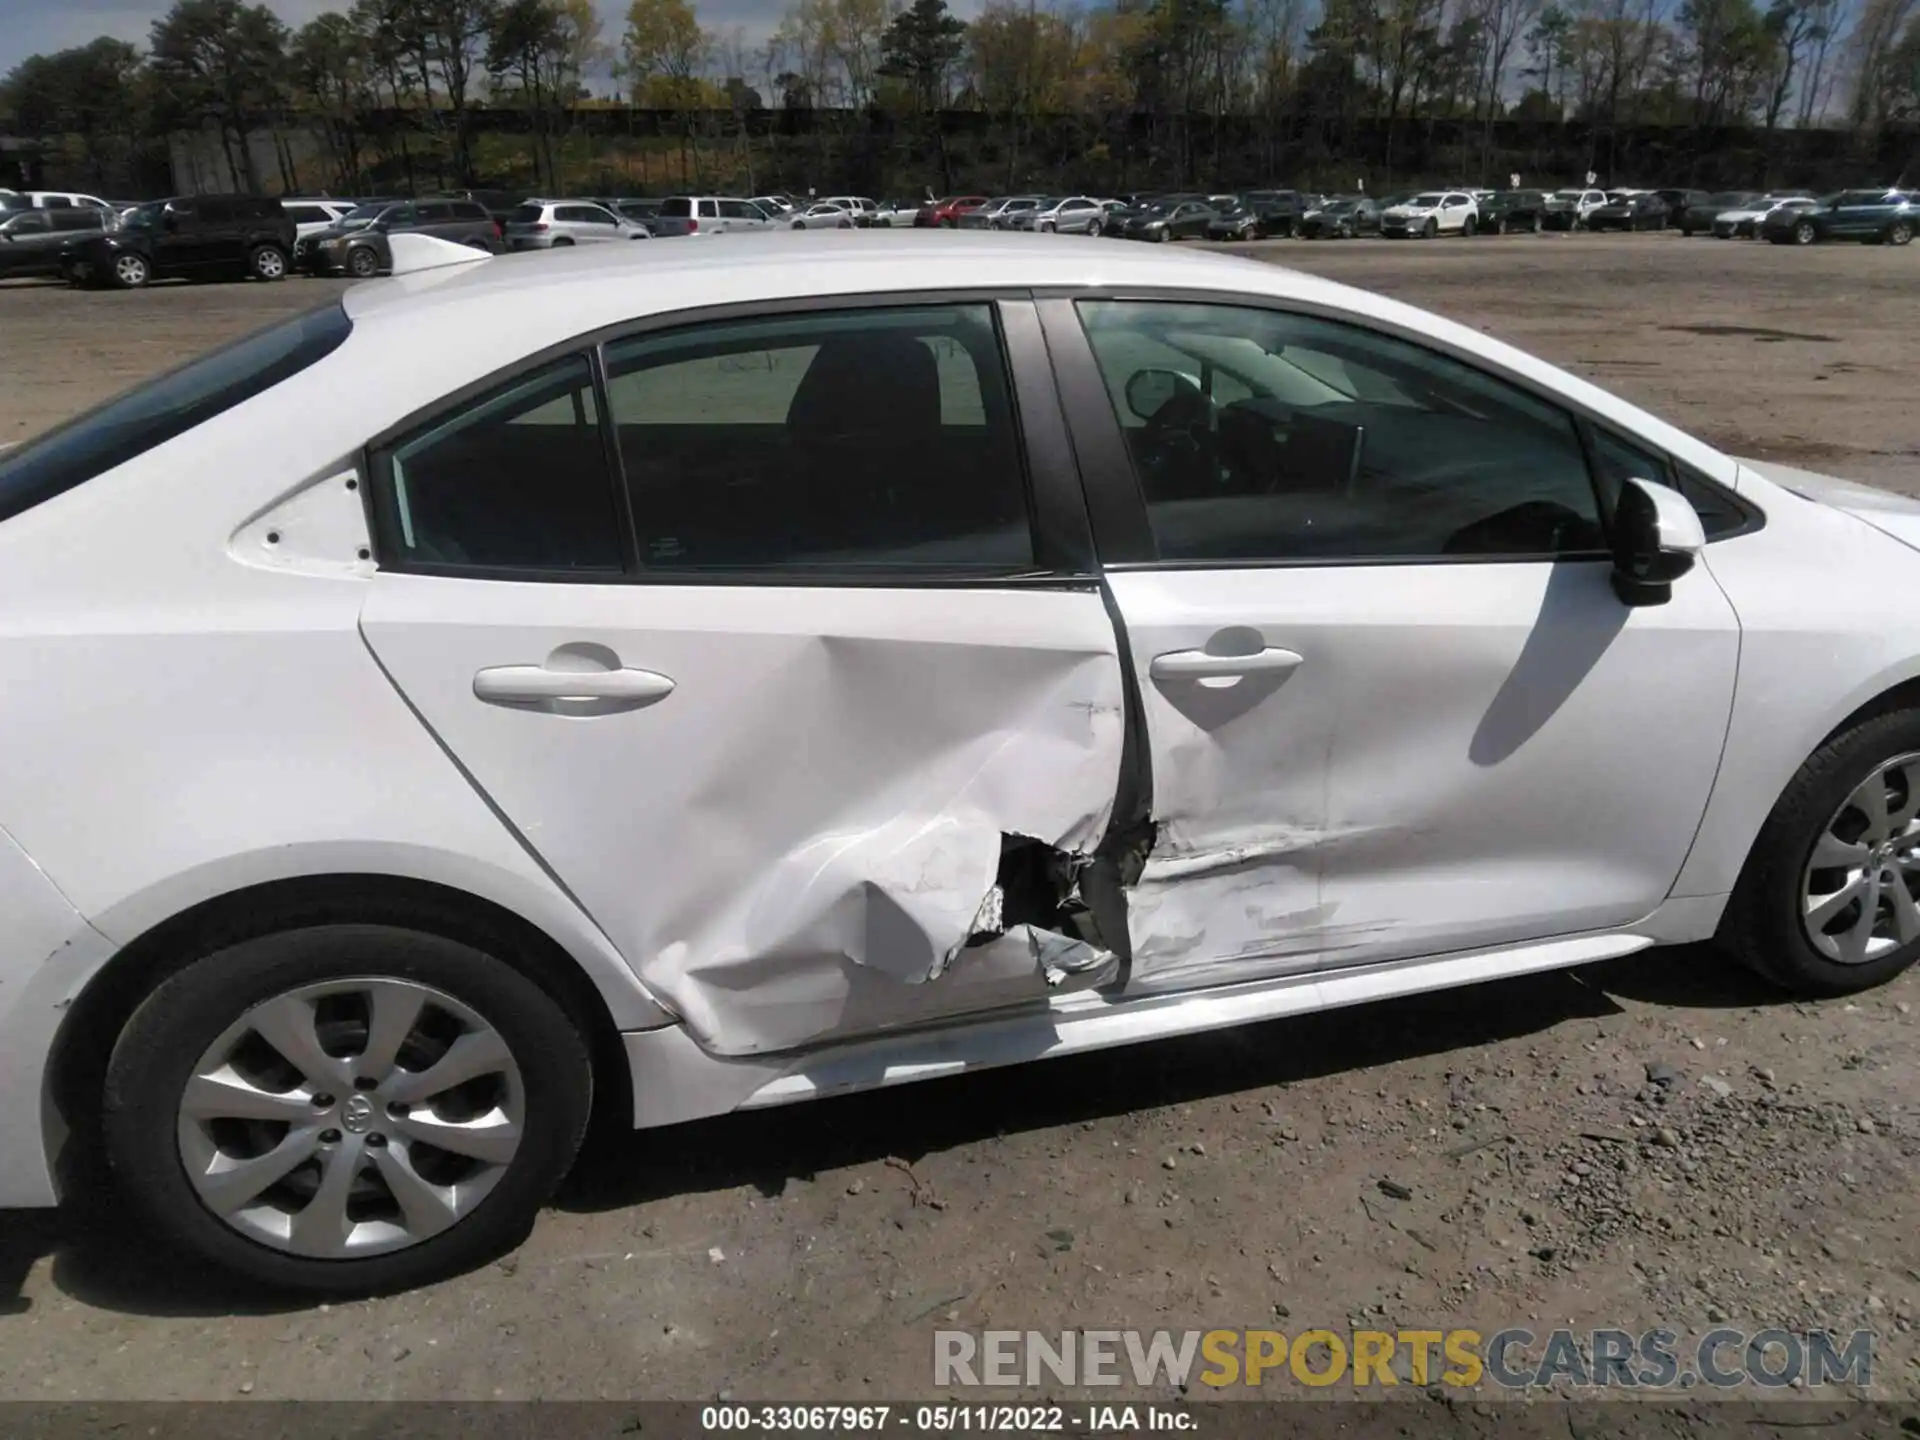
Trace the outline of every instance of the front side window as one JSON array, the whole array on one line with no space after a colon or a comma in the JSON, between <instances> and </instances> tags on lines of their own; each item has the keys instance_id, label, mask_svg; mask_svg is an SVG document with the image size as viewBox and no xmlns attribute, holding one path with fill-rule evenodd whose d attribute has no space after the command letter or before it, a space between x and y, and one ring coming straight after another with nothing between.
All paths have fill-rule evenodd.
<instances>
[{"instance_id":1,"label":"front side window","mask_svg":"<svg viewBox=\"0 0 1920 1440\"><path fill-rule=\"evenodd\" d=\"M418 564L548 572L620 572L623 560L613 478L605 448L588 360L577 355L507 383L396 445L387 455L381 496L398 559Z\"/></svg>"},{"instance_id":2,"label":"front side window","mask_svg":"<svg viewBox=\"0 0 1920 1440\"><path fill-rule=\"evenodd\" d=\"M1570 415L1502 379L1410 342L1337 321L1242 307L1103 299L1078 308L1132 455L1160 559L1204 561L1530 557L1598 554L1606 548L1600 512L1579 432Z\"/></svg>"},{"instance_id":3,"label":"front side window","mask_svg":"<svg viewBox=\"0 0 1920 1440\"><path fill-rule=\"evenodd\" d=\"M1034 558L1018 432L993 312L984 304L804 314L705 326L618 342L606 347L609 407L626 473L643 571L941 571L994 574L1030 569Z\"/></svg>"}]
</instances>

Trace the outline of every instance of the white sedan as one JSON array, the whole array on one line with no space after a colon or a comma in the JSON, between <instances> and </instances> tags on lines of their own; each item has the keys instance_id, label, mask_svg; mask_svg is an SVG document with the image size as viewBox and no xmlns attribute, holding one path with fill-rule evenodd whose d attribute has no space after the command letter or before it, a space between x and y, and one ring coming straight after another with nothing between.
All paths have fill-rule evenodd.
<instances>
[{"instance_id":1,"label":"white sedan","mask_svg":"<svg viewBox=\"0 0 1920 1440\"><path fill-rule=\"evenodd\" d=\"M534 260L394 236L396 275L199 360L0 458L0 913L0 1207L54 1203L63 1145L103 1148L136 1225L205 1262L260 1280L347 1292L422 1282L512 1245L571 1162L595 1103L648 1127L1717 939L1789 991L1834 996L1886 982L1920 949L1920 504L1734 457L1478 331L1360 291L1248 261L963 234L905 239L867 233L733 247L591 247Z\"/></svg>"},{"instance_id":2,"label":"white sedan","mask_svg":"<svg viewBox=\"0 0 1920 1440\"><path fill-rule=\"evenodd\" d=\"M784 224L794 230L825 229L851 229L857 226L857 216L844 204L837 201L820 201L787 215L779 217L775 224Z\"/></svg>"}]
</instances>

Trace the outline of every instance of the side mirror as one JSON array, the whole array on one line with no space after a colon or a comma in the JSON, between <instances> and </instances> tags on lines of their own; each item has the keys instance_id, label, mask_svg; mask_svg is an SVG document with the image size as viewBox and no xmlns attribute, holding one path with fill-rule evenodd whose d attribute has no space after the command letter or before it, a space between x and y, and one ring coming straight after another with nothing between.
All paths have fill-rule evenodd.
<instances>
[{"instance_id":1,"label":"side mirror","mask_svg":"<svg viewBox=\"0 0 1920 1440\"><path fill-rule=\"evenodd\" d=\"M1625 481L1614 513L1612 537L1613 560L1612 585L1617 596L1628 606L1662 605L1670 600L1672 583L1690 571L1706 541L1701 521L1689 502L1677 490L1642 479L1630 478Z\"/></svg>"},{"instance_id":2,"label":"side mirror","mask_svg":"<svg viewBox=\"0 0 1920 1440\"><path fill-rule=\"evenodd\" d=\"M1184 379L1174 371L1149 368L1134 373L1125 384L1125 397L1129 408L1140 420L1151 421L1179 391Z\"/></svg>"}]
</instances>

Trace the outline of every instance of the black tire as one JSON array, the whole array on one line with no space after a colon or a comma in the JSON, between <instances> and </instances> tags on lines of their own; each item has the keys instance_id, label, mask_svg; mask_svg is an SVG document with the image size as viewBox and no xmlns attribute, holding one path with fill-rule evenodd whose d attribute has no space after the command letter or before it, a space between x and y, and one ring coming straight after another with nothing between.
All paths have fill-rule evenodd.
<instances>
[{"instance_id":1,"label":"black tire","mask_svg":"<svg viewBox=\"0 0 1920 1440\"><path fill-rule=\"evenodd\" d=\"M555 239L551 248L572 248L575 243L571 238L562 236Z\"/></svg>"},{"instance_id":2,"label":"black tire","mask_svg":"<svg viewBox=\"0 0 1920 1440\"><path fill-rule=\"evenodd\" d=\"M1812 245L1818 238L1817 228L1809 221L1804 220L1796 224L1792 233L1793 242L1798 245L1805 246Z\"/></svg>"},{"instance_id":3,"label":"black tire","mask_svg":"<svg viewBox=\"0 0 1920 1440\"><path fill-rule=\"evenodd\" d=\"M1904 246L1912 241L1914 234L1914 227L1910 221L1900 220L1891 225L1885 235L1886 242L1895 246Z\"/></svg>"},{"instance_id":4,"label":"black tire","mask_svg":"<svg viewBox=\"0 0 1920 1440\"><path fill-rule=\"evenodd\" d=\"M1920 957L1920 939L1892 949L1875 959L1849 964L1822 954L1805 935L1801 920L1801 882L1816 841L1856 788L1886 762L1920 749L1920 710L1899 710L1866 717L1829 739L1803 764L1775 805L1753 845L1720 925L1717 940L1736 956L1784 989L1810 996L1841 996L1873 988L1895 977Z\"/></svg>"},{"instance_id":5,"label":"black tire","mask_svg":"<svg viewBox=\"0 0 1920 1440\"><path fill-rule=\"evenodd\" d=\"M377 275L379 268L379 260L372 248L367 246L359 246L350 249L345 262L345 267L349 275L357 279L367 279Z\"/></svg>"},{"instance_id":6,"label":"black tire","mask_svg":"<svg viewBox=\"0 0 1920 1440\"><path fill-rule=\"evenodd\" d=\"M1691 239L1695 233L1694 228L1689 224L1683 222L1680 228L1683 238Z\"/></svg>"},{"instance_id":7,"label":"black tire","mask_svg":"<svg viewBox=\"0 0 1920 1440\"><path fill-rule=\"evenodd\" d=\"M1474 216L1470 215L1463 219L1461 233L1462 238L1470 238L1476 233L1477 223Z\"/></svg>"},{"instance_id":8,"label":"black tire","mask_svg":"<svg viewBox=\"0 0 1920 1440\"><path fill-rule=\"evenodd\" d=\"M593 1090L587 1042L567 1012L539 986L499 958L443 937L385 925L324 925L269 934L207 955L166 979L137 1007L114 1045L105 1080L103 1121L106 1151L117 1188L134 1211L166 1242L196 1259L265 1286L335 1294L364 1294L408 1288L472 1268L519 1243L576 1156L587 1125ZM369 976L391 978L433 987L483 1017L503 1039L520 1071L525 1094L523 1139L489 1194L450 1227L409 1247L361 1259L316 1259L293 1255L247 1237L206 1209L186 1175L177 1135L179 1099L193 1068L211 1044L253 1006L319 981Z\"/></svg>"},{"instance_id":9,"label":"black tire","mask_svg":"<svg viewBox=\"0 0 1920 1440\"><path fill-rule=\"evenodd\" d=\"M249 253L247 265L248 274L253 278L264 281L277 281L286 278L289 270L289 264L286 252L276 245L264 244L254 247Z\"/></svg>"},{"instance_id":10,"label":"black tire","mask_svg":"<svg viewBox=\"0 0 1920 1440\"><path fill-rule=\"evenodd\" d=\"M1438 233L1437 219L1429 218L1421 232L1422 238L1431 240L1437 237Z\"/></svg>"}]
</instances>

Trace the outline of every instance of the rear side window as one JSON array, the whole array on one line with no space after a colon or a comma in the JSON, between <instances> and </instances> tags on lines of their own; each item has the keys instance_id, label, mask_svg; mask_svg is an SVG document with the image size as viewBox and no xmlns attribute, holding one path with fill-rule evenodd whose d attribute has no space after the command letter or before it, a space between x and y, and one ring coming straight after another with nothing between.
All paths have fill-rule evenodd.
<instances>
[{"instance_id":1,"label":"rear side window","mask_svg":"<svg viewBox=\"0 0 1920 1440\"><path fill-rule=\"evenodd\" d=\"M453 218L453 210L451 204L444 202L427 202L419 206L420 219L424 223L436 223L448 221Z\"/></svg>"},{"instance_id":2,"label":"rear side window","mask_svg":"<svg viewBox=\"0 0 1920 1440\"><path fill-rule=\"evenodd\" d=\"M261 331L124 394L13 451L0 452L0 521L11 517L144 453L304 370L337 348L349 335L352 323L336 303Z\"/></svg>"},{"instance_id":3,"label":"rear side window","mask_svg":"<svg viewBox=\"0 0 1920 1440\"><path fill-rule=\"evenodd\" d=\"M544 215L544 207L536 204L522 204L514 209L508 217L509 223L520 224L529 224L541 221Z\"/></svg>"},{"instance_id":4,"label":"rear side window","mask_svg":"<svg viewBox=\"0 0 1920 1440\"><path fill-rule=\"evenodd\" d=\"M454 217L460 219L485 221L490 218L484 207L474 202L455 202L451 207Z\"/></svg>"},{"instance_id":5,"label":"rear side window","mask_svg":"<svg viewBox=\"0 0 1920 1440\"><path fill-rule=\"evenodd\" d=\"M587 359L574 355L485 395L395 446L386 457L382 499L399 558L428 565L555 572L619 572L623 560L611 470L606 453Z\"/></svg>"},{"instance_id":6,"label":"rear side window","mask_svg":"<svg viewBox=\"0 0 1920 1440\"><path fill-rule=\"evenodd\" d=\"M658 213L664 217L677 218L686 218L694 215L692 199L681 197L674 197L663 200Z\"/></svg>"},{"instance_id":7,"label":"rear side window","mask_svg":"<svg viewBox=\"0 0 1920 1440\"><path fill-rule=\"evenodd\" d=\"M286 216L297 224L316 223L327 221L331 218L328 212L316 206L294 205L286 208Z\"/></svg>"},{"instance_id":8,"label":"rear side window","mask_svg":"<svg viewBox=\"0 0 1920 1440\"><path fill-rule=\"evenodd\" d=\"M642 571L922 572L1007 573L1031 568L1033 552L1018 431L992 311L981 304L815 314L706 326L617 343L607 348L609 407L623 455Z\"/></svg>"}]
</instances>

